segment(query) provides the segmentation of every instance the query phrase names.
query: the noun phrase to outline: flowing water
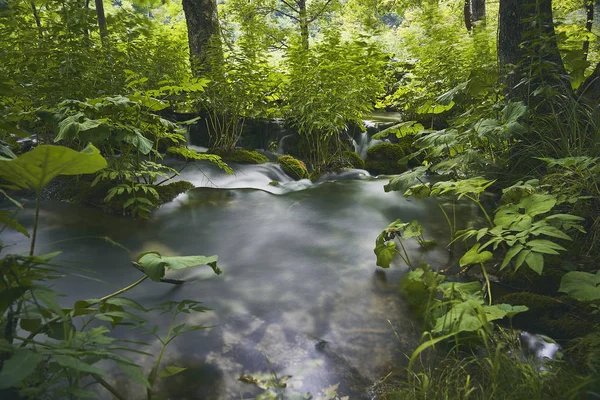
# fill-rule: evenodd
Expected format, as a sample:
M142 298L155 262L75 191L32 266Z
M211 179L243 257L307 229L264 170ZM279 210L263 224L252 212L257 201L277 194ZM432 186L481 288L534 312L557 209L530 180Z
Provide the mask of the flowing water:
M319 182L293 181L275 164L236 166L236 175L226 175L211 166L199 164L185 170L180 177L199 186L159 209L149 221L107 216L96 210L60 202L42 203L37 252L63 251L57 261L68 266L89 269L100 282L71 275L55 282L55 290L68 295L60 300L67 306L79 298L97 298L140 279L140 274L129 262L141 252L155 249L165 255L218 255L223 274L216 277L208 267L182 272L175 277L188 280L182 287L146 281L126 295L148 306L170 300L191 299L201 301L214 311L188 316L188 322L215 327L193 332L175 340L168 349L163 364L187 367L186 371L164 381L160 389L174 399L247 399L261 392L256 386L238 381L241 374L289 376L285 398L294 393L317 393L339 382L338 393L354 399L370 398L369 388L396 366L403 365L418 341L419 329L396 287L406 268L398 263L387 271L376 267L373 249L376 236L394 219L419 220L425 228L426 237L445 244L448 234L444 220L434 204L427 201L408 202L400 193L387 193L382 189L388 179L370 177L366 171L355 170L327 176ZM407 245L414 262L422 261L444 266L449 256L442 246L423 254L413 242ZM12 253L27 251L28 242L15 234L4 233L2 239ZM141 396L140 388L126 386L116 370L114 379L132 400ZM22 222L31 229L33 203L29 203L21 216ZM100 238L109 237L129 249L129 253ZM133 333L119 327L116 334L132 337ZM149 370L151 361L139 358L140 364ZM154 317L153 323L168 324L164 317ZM152 342L149 352L158 353L158 342Z

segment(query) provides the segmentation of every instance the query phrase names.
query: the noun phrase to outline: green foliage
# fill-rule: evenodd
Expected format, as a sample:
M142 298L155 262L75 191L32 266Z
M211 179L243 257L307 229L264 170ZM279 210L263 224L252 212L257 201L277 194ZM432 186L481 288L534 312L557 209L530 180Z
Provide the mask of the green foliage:
M55 176L82 173L92 173L105 166L106 162L95 148L91 145L81 152L58 146L43 145L15 159L5 160L2 164L2 175L5 179L20 180L20 187L36 189L38 195L30 255L4 255L0 260L4 272L0 281L0 325L3 329L0 345L3 361L0 371L0 389L8 389L21 398L37 398L94 397L95 393L87 390L90 382L97 382L119 398L125 398L102 377L108 375L106 367L113 369L116 365L132 382L147 389L148 399L153 398L152 387L158 377L165 378L180 372L181 368L169 366L162 373L157 372L167 345L179 335L207 327L176 323L178 315L208 311L199 302L190 300L164 303L153 310L173 315L166 336L159 335L160 327L147 328L144 315L151 311L135 301L120 296L148 279L173 283L182 282L164 279L166 270L179 270L205 264L209 265L215 273L220 274L216 256L163 257L157 252L144 253L132 264L144 273L143 277L134 283L100 299L79 300L70 308L62 308L57 301L58 293L51 289L49 281L61 278L64 274L53 260L59 253L34 256L35 242L40 204L39 193ZM121 325L134 326L156 337L163 346L148 377L134 360L127 357L127 353L152 356L127 342L111 337L112 330ZM136 345L148 345L137 341Z
M245 164L261 164L266 163L269 161L267 157L262 154L255 151L246 150L242 149L235 149L228 151L224 151L217 149L211 149L210 152L214 154L218 154L222 159L228 162L238 163Z
M389 268L391 261L397 253L409 268L414 269L414 266L410 259L407 251L402 241L412 239L416 240L420 247L425 250L435 245L435 242L426 240L423 235L424 232L422 227L416 220L406 224L399 219L390 224L376 239L376 246L374 250L377 257L377 265L383 268ZM395 241L397 239L400 245L402 252L399 251Z
M600 271L595 274L579 271L571 271L564 275L561 281L559 292L567 293L570 296L580 301L593 301L600 300Z
M297 180L303 179L308 177L308 172L305 165L302 161L298 160L293 157L288 155L285 155L278 158L277 162L281 165L283 171L291 177Z
M342 152L340 136L349 121L362 126L362 117L373 108L374 100L383 87L379 79L385 60L380 49L368 37L362 37L349 41L343 41L338 32L327 31L323 41L308 50L299 45L294 45L288 50L287 59L289 66L287 77L288 84L285 114L297 129L307 147L306 155L312 169L318 172L328 164L331 157Z

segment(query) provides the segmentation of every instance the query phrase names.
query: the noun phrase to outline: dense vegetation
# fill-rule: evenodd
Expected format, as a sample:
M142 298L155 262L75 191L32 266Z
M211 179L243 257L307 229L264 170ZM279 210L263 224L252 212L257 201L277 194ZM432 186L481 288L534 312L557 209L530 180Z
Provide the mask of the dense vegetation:
M196 301L168 302L152 310L122 295L146 279L169 284L182 283L166 278L164 272L208 264L218 275L217 256L162 257L158 252L143 253L131 262L142 274L140 280L100 299L82 299L69 308L60 308L48 281L60 277L61 268L51 261L56 255L35 252L39 210L48 188L60 199L103 208L104 212L149 219L153 210L194 185L173 179L182 171L163 163L168 157L184 160L182 169L201 160L231 174L231 164L269 162L256 148L241 149L253 123L278 118L293 132L294 150L271 157L291 178L317 180L323 173L363 167L373 174L395 174L384 188L417 199L430 198L437 203L450 233L446 244L430 242L418 221L393 221L375 240L376 265L387 269L402 262L410 268L399 286L423 327L422 344L413 352L405 376L379 387L380 398L456 399L469 398L589 398L599 395L600 315L600 251L600 48L596 2L536 0L426 0L422 1L354 0L254 0L112 1L0 0L0 193L6 201L0 215L3 230L12 229L31 239L29 254L8 254L1 242L0 299L0 394L9 398L81 398L95 395L86 388L96 382L118 398L125 398L102 377L107 373L96 365L101 360L113 362L152 399L155 382L183 371L180 367L160 365L165 348L176 336L205 327L176 323L179 314L207 311ZM129 323L158 338L163 347L149 375L124 354L142 351L111 336L112 328ZM400 112L402 120L372 137L384 141L369 150L365 161L355 153L348 136L354 130L364 130L363 119L375 109ZM527 361L518 343L519 330L533 327L559 341L565 350L563 358L540 365ZM447 246L457 262L449 268L421 264L410 256L405 243L415 239L424 253L433 246ZM17 217L22 205L13 195L21 189L37 201L32 233L19 224ZM208 148L205 153L188 148L188 131L201 128ZM153 312L173 314L170 327L146 327L147 314ZM477 214L467 221L456 220L456 208L470 203ZM282 398L282 387L268 387L262 398Z

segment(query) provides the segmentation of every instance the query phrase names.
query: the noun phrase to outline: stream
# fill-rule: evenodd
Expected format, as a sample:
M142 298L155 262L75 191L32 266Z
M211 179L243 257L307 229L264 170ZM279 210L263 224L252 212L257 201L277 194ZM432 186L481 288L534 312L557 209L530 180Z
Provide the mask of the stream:
M77 299L98 298L140 279L140 273L129 262L144 251L155 250L164 255L218 255L223 274L216 277L208 267L182 271L173 277L189 281L180 286L146 281L125 295L149 307L165 301L188 299L200 301L213 311L189 315L187 322L215 327L179 336L167 349L162 366L173 365L188 369L162 382L157 389L174 399L250 399L262 392L257 386L239 381L241 374L261 378L290 376L285 393L288 399L294 394L310 393L314 396L338 383L337 394L355 399L369 399L371 386L399 366L406 365L406 357L418 344L420 329L396 288L407 267L398 263L388 270L376 267L373 250L376 236L394 219L421 221L427 238L446 244L449 230L435 203L428 200L408 201L400 193L383 191L388 177L373 178L366 171L356 170L325 176L320 182L293 181L274 163L259 165L233 165L236 175L227 175L210 165L196 164L184 170L180 177L198 186L157 210L148 221L104 215L100 211L68 203L44 202L41 207L37 254L62 251L56 261L63 265L89 270L95 281L71 274L55 282L54 289L67 295L60 301L67 307ZM444 267L448 262L448 252L441 246L422 254L415 242L406 243L413 262L421 261ZM29 241L8 231L1 235L9 253L26 253ZM143 398L141 387L129 386L116 369L113 382L132 399ZM34 202L28 202L19 219L31 231ZM132 339L137 337L125 328L117 328L116 335ZM166 326L168 317L151 316L151 322ZM130 253L102 239L107 236L129 249ZM140 358L138 363L149 371L153 360ZM145 351L157 354L160 348L155 340Z

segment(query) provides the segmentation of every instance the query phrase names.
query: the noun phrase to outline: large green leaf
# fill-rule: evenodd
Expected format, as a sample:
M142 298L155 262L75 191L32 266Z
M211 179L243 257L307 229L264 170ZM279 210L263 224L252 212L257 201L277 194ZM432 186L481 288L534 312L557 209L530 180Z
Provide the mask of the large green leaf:
M468 265L475 264L483 263L489 260L493 257L492 253L488 251L478 251L481 245L479 243L475 245L461 257L460 262L460 266L463 267Z
M204 256L186 256L164 257L157 252L148 252L140 255L138 259L138 263L149 277L155 281L160 281L164 276L167 269L174 270L178 270L201 265L209 265L217 275L221 274L222 272L217 266L218 256L212 256L208 257Z
M39 191L58 175L77 175L97 172L108 165L96 147L89 145L80 152L61 146L41 145L15 159L0 158L0 177L5 179L23 188L28 188Z
M33 373L43 358L40 354L34 352L27 349L18 349L9 360L4 361L2 369L0 371L0 389L7 389L16 385Z
M559 292L567 293L570 296L580 301L594 301L600 299L600 271L594 274L578 271L573 271L564 275L561 281Z
M383 233L377 238L376 245L374 252L377 257L376 265L385 268L389 268L390 264L394 257L396 253L396 246L395 242L391 241L386 242L383 237Z

